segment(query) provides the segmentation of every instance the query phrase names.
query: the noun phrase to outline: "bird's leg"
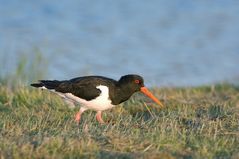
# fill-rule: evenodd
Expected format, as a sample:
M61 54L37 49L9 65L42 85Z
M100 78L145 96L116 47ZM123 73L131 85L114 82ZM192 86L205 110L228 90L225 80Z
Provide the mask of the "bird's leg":
M97 111L96 118L99 123L104 124L105 123L102 118L102 116L101 118L102 112L101 111Z
M75 120L78 124L80 121L82 112L81 114L80 110L75 116Z
M80 123L81 116L82 114L86 109L82 107L81 107L79 111L75 116L75 121L78 123Z

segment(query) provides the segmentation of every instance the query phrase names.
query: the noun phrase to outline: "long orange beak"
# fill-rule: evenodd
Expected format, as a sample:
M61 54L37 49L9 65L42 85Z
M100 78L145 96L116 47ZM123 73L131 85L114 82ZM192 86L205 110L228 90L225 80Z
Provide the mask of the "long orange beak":
M150 98L155 102L161 106L161 107L165 107L164 106L152 93L145 87L141 87L141 92L142 92Z

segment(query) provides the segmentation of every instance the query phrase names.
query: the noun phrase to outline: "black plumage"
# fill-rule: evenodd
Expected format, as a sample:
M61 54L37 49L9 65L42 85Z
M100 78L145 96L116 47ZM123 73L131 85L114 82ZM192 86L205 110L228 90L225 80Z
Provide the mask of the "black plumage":
M82 104L82 106L77 114L76 113L75 120L78 124L79 123L83 112L88 109L92 109L97 111L96 118L100 123L104 123L104 122L101 116L102 111L109 109L127 100L136 92L140 91L149 97L153 100L158 104L163 107L162 103L155 97L152 94L144 85L144 81L142 77L138 75L134 75L130 74L132 75L127 75L123 76L117 81L113 79L108 78L101 76L88 76L75 78L68 80L61 81L57 80L41 80L37 83L30 84L31 86L45 88L55 92L62 97L69 100L74 102L78 102Z
M97 86L102 85L107 86L109 89L109 97L112 102L113 106L121 103L129 99L132 94L140 90L140 87L144 86L143 78L137 75L125 75L127 76L122 76L119 81L101 76L87 76L75 78L68 80L61 81L55 80L40 80L39 83L35 83L31 84L31 86L36 87L45 87L48 89L54 90L61 93L71 93L76 96L85 100L89 101L99 96L101 92L100 90L96 88ZM139 83L135 83L135 79L139 81Z

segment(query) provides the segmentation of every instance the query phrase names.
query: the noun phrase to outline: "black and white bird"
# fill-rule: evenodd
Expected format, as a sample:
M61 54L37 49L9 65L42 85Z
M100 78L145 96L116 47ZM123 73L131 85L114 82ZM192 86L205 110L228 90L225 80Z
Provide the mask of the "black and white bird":
M97 111L96 118L99 123L104 123L103 119L102 119L101 115L104 110L110 109L123 102L127 100L136 92L140 91L149 97L163 108L163 104L144 86L144 81L142 77L138 75L131 74L123 76L117 81L116 80L101 76L89 76L79 77L68 80L59 81L57 80L41 80L37 83L30 84L31 86L44 89L47 89L56 93L63 98L68 100L71 102L77 102L81 104L81 108L75 117L75 121L79 124L81 117L82 113L87 110L90 109Z

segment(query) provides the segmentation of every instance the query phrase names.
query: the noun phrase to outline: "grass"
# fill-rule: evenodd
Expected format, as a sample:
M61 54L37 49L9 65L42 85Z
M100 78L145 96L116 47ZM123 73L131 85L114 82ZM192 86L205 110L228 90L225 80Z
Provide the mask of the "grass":
M180 158L190 159L195 158L239 158L239 88L228 84L220 84L220 85L191 88L165 88L161 89L157 88L152 89L155 95L162 100L166 108L160 109L148 99L141 95L135 95L127 102L115 108L104 113L104 119L109 120L109 124L99 125L95 119L95 112L89 111L83 114L83 120L79 126L74 121L74 116L78 109L69 109L65 103L57 96L48 92L33 89L28 86L19 86L11 88L4 85L0 85L0 158L98 158L153 158L165 158L169 159Z

